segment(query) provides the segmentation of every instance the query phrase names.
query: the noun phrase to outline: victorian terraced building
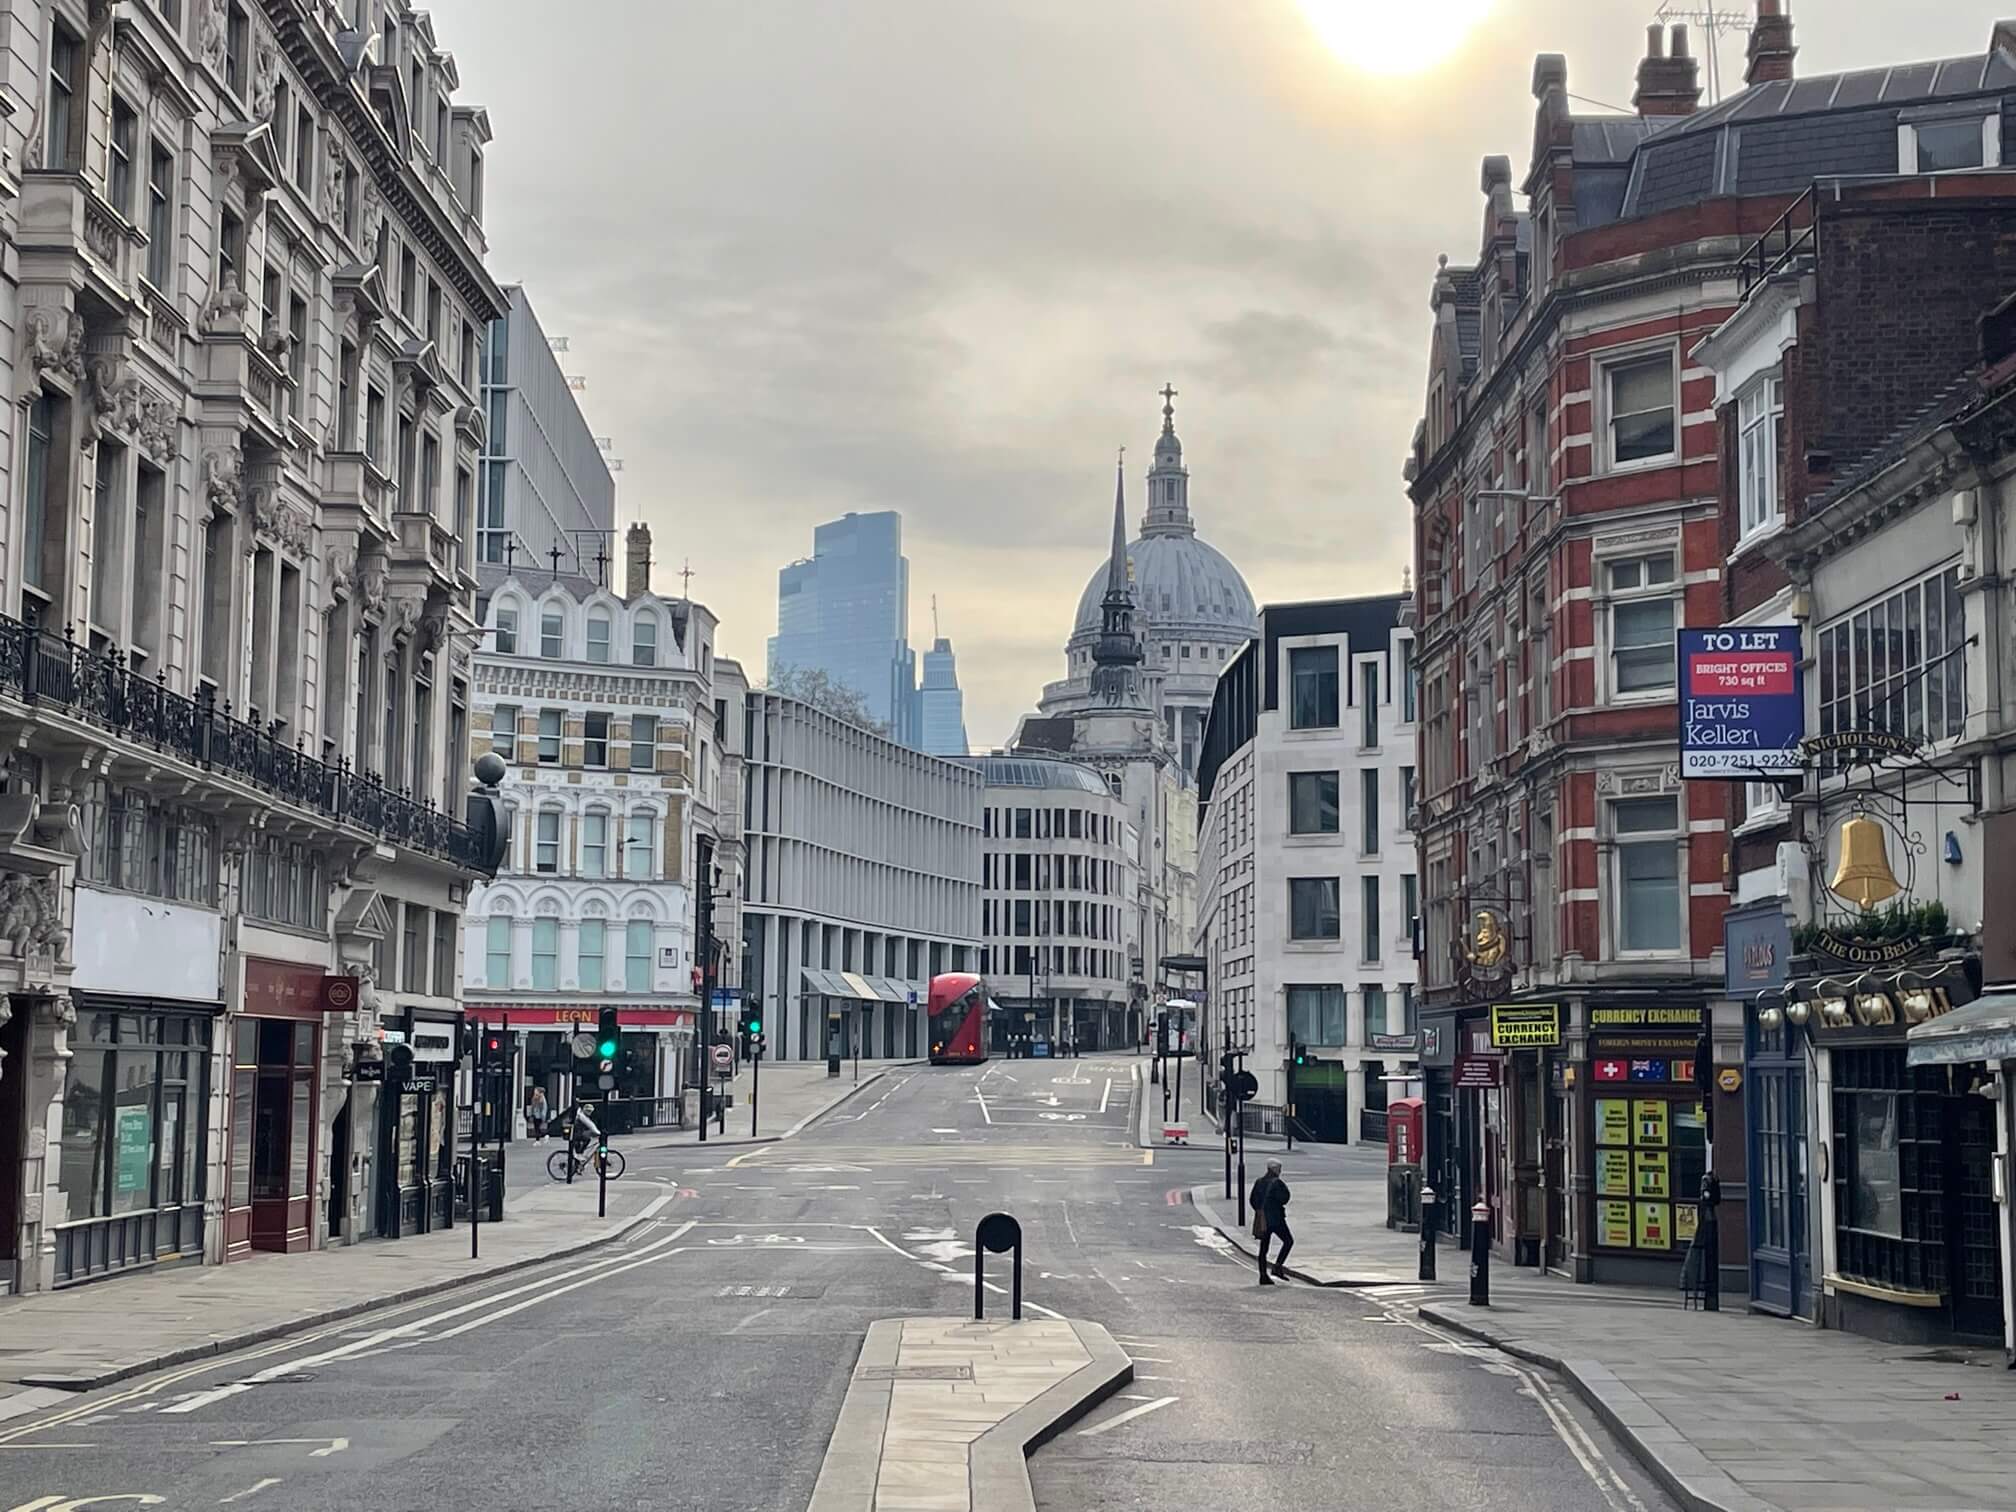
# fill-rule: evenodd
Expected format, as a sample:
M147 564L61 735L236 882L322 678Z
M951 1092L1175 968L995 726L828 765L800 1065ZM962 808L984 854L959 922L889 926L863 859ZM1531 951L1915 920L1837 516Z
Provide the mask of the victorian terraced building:
M459 818L468 784L473 481L484 428L476 397L478 337L505 304L483 265L485 113L454 100L458 74L423 13L379 0L5 0L0 28L15 94L1 102L0 234L5 244L5 485L0 523L0 720L9 748L0 829L0 1291L65 1285L127 1269L398 1235L451 1219L452 1088L446 1075L400 1090L352 1083L357 1046L394 1027L427 1059L453 1053L463 898L491 860Z

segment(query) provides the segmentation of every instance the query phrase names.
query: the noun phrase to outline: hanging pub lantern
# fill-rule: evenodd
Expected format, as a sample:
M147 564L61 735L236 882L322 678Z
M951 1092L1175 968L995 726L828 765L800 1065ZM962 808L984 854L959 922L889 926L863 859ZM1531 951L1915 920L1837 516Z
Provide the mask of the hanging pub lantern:
M1835 873L1829 884L1830 890L1865 912L1896 896L1903 890L1890 865L1883 826L1859 812L1842 823L1839 833L1839 859Z

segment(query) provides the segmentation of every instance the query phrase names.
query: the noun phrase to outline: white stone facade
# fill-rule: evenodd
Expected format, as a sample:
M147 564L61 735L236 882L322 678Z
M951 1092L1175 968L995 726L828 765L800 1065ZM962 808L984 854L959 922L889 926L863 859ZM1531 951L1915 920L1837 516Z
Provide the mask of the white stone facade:
M944 972L976 970L981 957L983 778L972 764L925 755L789 697L753 689L747 693L744 800L743 991L762 1005L771 1058L812 1059L827 1054L828 1036L871 1057L923 1055L929 978Z
M1419 1062L1411 1006L1416 975L1410 915L1419 908L1409 827L1416 709L1405 679L1412 633L1399 623L1397 597L1263 608L1261 635L1234 661L1221 682L1200 774L1203 808L1198 939L1211 983L1203 1030L1209 1048L1243 1050L1260 1084L1257 1102L1274 1118L1287 1099L1290 1034L1305 1047L1310 1064L1296 1074L1298 1132L1343 1143L1358 1138L1360 1112L1404 1091L1385 1081Z
M714 620L706 608L640 591L625 601L604 589L511 577L490 596L485 615L486 647L477 657L474 713L476 749L493 750L511 764L501 791L513 828L512 848L498 878L471 896L465 938L465 994L487 1022L501 1023L506 1011L533 1033L561 1033L570 1022L594 1022L603 1006L620 1006L626 1030L661 1040L650 1075L638 1064L625 1096L671 1096L680 1078L679 1051L690 1042L697 1002L694 876L698 837L713 837L721 773L712 684ZM548 1096L573 1092L561 1070ZM534 1065L528 1074L544 1085L549 1075ZM549 1046L539 1063L557 1064Z
M479 333L504 305L482 262L484 112L453 100L459 80L426 15L398 1L188 0L182 4L12 0L0 5L0 56L15 103L0 126L0 390L0 718L11 749L6 804L19 816L0 855L13 916L0 1076L27 1075L26 1120L2 1116L0 1290L65 1284L166 1253L215 1260L408 1231L447 1220L450 1093L395 1099L349 1078L357 1047L384 1026L452 1025L460 1012L457 948L464 891L484 865L457 817L466 794ZM274 1172L249 1171L234 1143L273 1084L287 1105L257 1111L307 1135ZM130 1034L160 1031L176 1047L152 1067L125 1065ZM319 997L326 977L357 978L355 1006L324 1014ZM143 1103L110 1092L152 1073L159 1090ZM128 1164L141 1145L177 1159Z

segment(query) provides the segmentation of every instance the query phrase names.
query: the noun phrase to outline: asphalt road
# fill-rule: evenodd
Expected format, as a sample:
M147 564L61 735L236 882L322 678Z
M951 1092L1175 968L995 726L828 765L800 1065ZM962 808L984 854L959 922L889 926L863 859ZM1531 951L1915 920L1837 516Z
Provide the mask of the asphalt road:
M1181 1195L1219 1169L1211 1151L1140 1150L1130 1141L1131 1061L1116 1058L901 1070L792 1141L738 1149L633 1149L627 1181L658 1183L664 1206L622 1245L231 1356L138 1379L0 1430L0 1512L68 1512L80 1506L320 1508L389 1512L425 1507L793 1512L807 1504L867 1323L881 1317L966 1311L973 1302L971 1231L984 1213L1006 1209L1023 1222L1029 1306L1104 1323L1137 1360L1137 1383L1031 1461L1039 1509L1253 1506L1324 1512L1342 1507L1661 1512L1668 1506L1551 1382L1419 1327L1403 1300L1285 1285L1265 1289ZM1006 1307L1006 1258L992 1260L989 1310Z

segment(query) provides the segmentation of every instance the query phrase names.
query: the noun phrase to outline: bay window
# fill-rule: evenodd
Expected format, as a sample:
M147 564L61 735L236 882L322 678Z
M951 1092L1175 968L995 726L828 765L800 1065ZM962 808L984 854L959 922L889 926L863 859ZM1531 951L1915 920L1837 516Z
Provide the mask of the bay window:
M1778 523L1778 485L1782 424L1782 381L1772 376L1754 384L1738 397L1739 496L1740 534L1746 538Z

